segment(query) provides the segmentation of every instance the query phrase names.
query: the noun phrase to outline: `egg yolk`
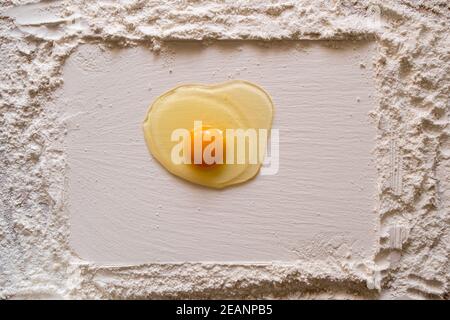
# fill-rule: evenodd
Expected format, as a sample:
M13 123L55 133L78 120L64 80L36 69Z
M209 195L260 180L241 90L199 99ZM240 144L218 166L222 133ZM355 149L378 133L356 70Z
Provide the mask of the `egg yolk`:
M192 129L190 133L191 141L191 163L201 168L207 168L224 163L225 157L225 152L226 148L224 135L222 130L214 128L210 126L203 126L202 128ZM207 159L210 154L211 159Z

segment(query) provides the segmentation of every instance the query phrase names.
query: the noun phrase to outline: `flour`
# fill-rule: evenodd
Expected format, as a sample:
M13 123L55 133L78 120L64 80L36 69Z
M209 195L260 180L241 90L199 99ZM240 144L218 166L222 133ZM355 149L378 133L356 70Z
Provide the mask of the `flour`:
M2 298L88 298L231 297L238 298L282 297L312 298L448 298L448 223L450 208L450 140L448 107L449 85L449 7L446 1L361 1L288 1L256 3L248 1L168 1L164 3L143 1L100 1L72 0L26 4L32 1L7 1L0 5L0 294ZM379 102L372 115L378 129L375 154L378 176L379 249L372 260L353 264L341 259L332 259L315 264L300 260L296 263L248 264L147 264L136 266L95 266L79 259L68 246L69 225L64 209L65 197L64 193L66 161L63 144L65 135L64 121L49 103L64 80L60 74L65 60L81 43L97 43L104 49L138 45L146 46L160 54L170 68L172 56L166 41L187 39L208 42L233 39L278 40L282 39L339 40L372 39L378 44L378 56L374 64Z

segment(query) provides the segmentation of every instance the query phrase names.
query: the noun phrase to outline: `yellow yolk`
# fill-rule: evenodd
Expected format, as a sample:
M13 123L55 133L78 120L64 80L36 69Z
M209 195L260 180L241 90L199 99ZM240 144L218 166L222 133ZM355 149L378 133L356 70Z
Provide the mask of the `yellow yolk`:
M158 160L163 167L176 176L194 183L213 188L222 188L247 181L255 176L261 167L262 161L258 158L258 163L229 163L225 156L227 154L225 146L236 153L237 144L226 138L227 129L258 129L270 130L273 114L273 106L270 96L260 87L247 81L233 80L224 83L211 85L185 85L179 86L165 93L156 99L149 109L143 124L144 136L149 150L154 158ZM201 155L199 164L175 162L173 158L174 149L183 139L173 133L180 129L185 130L189 143L186 143L188 148L194 150L193 140L199 135L203 136L201 143ZM221 138L223 145L223 164L207 163L203 153L211 147L211 141L206 141L214 136ZM202 126L198 129L194 123L201 120ZM182 151L183 157L189 159ZM215 156L215 150L210 155Z
M226 151L225 139L223 131L219 129L212 128L209 126L204 126L200 129L192 129L190 133L191 145L191 164L197 165L203 168L207 168L216 165L223 164L225 161L225 149ZM216 140L220 146L221 144L221 151L212 148L211 154L213 157L217 155L221 160L218 161L218 163L209 161L204 157L204 153L207 149L209 145L213 144ZM197 157L200 163L196 163L195 155L197 151L198 155ZM198 144L199 148L196 148L196 144Z

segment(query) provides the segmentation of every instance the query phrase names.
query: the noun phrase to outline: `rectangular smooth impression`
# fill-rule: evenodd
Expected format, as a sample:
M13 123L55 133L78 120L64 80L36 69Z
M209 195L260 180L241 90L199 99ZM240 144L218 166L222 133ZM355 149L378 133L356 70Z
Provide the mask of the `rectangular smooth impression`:
M369 42L305 42L262 43L253 42L220 42L208 46L193 42L177 42L169 45L169 50L156 54L142 47L113 50L106 50L94 45L82 45L68 60L64 69L64 84L55 101L68 125L66 148L68 168L66 196L71 226L70 245L80 257L90 262L110 264L131 264L149 262L215 261L220 262L260 262L323 259L330 257L341 259L364 259L373 256L376 241L375 188L375 168L371 153L374 147L375 129L368 114L375 104L371 65L375 45ZM156 97L178 85L188 83L218 83L230 79L244 79L260 85L271 95L275 106L274 128L280 129L280 165L278 175L259 176L245 184L219 191L196 186L172 176L150 155L146 147L141 126L149 106Z

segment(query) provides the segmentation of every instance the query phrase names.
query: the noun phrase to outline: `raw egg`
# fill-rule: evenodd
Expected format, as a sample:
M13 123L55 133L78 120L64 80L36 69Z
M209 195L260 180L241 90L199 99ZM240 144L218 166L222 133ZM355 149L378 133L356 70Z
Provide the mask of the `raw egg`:
M273 104L269 95L260 87L250 82L239 80L233 80L219 84L205 85L195 84L178 86L160 96L151 104L143 124L144 135L148 148L153 156L171 173L190 182L213 188L222 188L247 181L257 174L263 162L263 157L258 157L256 161L250 161L250 151L254 150L250 137L254 137L253 131L260 132L269 132L271 126L273 114ZM239 132L250 133L242 145L233 133ZM258 144L258 155L264 154L266 146L265 140L261 139ZM239 148L244 148L245 161L236 160L240 152ZM174 161L174 155L178 155L185 161Z

